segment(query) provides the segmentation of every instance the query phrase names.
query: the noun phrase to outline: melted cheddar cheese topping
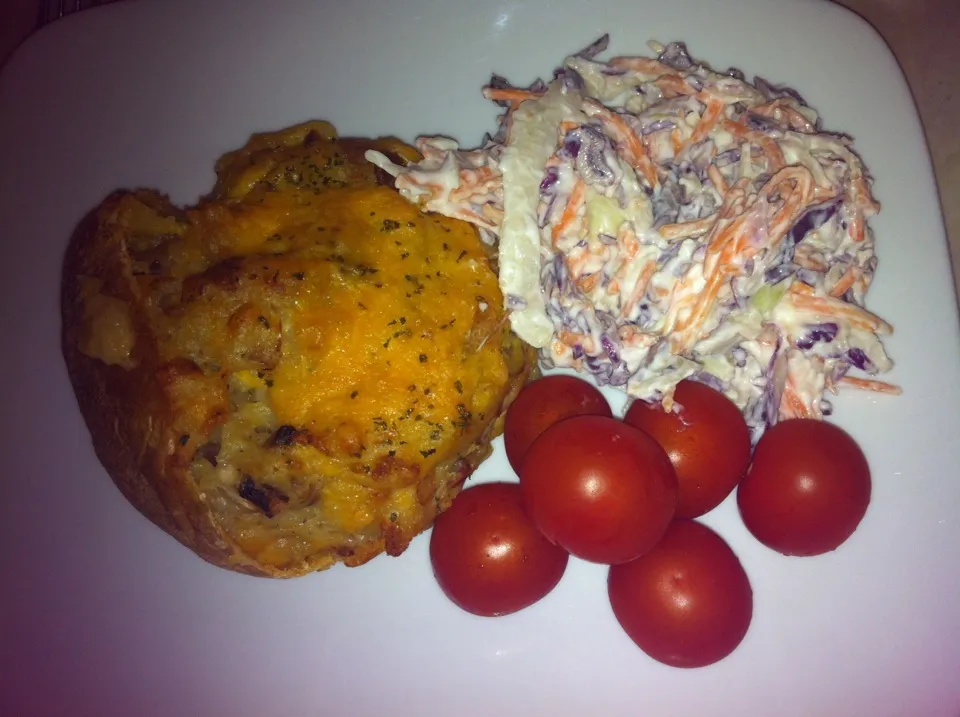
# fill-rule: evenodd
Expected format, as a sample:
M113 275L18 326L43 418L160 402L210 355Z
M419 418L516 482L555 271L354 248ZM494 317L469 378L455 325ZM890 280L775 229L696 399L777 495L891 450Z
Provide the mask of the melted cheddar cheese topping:
M329 124L311 123L282 132L254 136L244 148L224 156L217 165L218 182L212 195L186 211L161 211L133 193L125 198L117 217L126 225L133 268L154 337L169 396L183 403L193 394L201 406L183 407L179 426L199 491L238 543L259 561L286 567L328 548L345 557L397 530L411 538L448 502L433 473L465 456L495 421L519 374L529 369L531 354L517 344L507 329L497 278L488 253L471 225L421 212L389 187L378 184L375 168L361 160L369 146L415 160L411 149L397 142L338 140ZM184 399L183 381L193 381Z

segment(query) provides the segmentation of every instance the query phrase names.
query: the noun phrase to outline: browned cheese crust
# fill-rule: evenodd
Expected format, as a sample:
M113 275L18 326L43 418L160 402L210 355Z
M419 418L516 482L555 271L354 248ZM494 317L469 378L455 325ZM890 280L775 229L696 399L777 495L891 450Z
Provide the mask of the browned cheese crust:
M221 158L215 190L194 207L180 209L154 190L117 191L82 220L68 246L62 277L62 347L70 378L100 461L126 498L155 524L212 564L256 576L292 577L340 563L355 567L383 552L396 556L451 503L466 479L490 453L490 442L502 429L502 412L535 369L535 353L509 331L497 285L495 259L467 223L422 213L400 197L362 156L370 147L410 160L415 151L394 140L343 140L323 121L252 137L244 147Z

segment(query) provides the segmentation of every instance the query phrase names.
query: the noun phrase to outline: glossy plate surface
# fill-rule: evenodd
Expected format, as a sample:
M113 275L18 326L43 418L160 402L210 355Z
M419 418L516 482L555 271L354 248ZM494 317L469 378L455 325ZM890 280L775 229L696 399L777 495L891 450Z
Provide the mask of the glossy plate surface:
M960 700L960 336L948 255L930 162L909 91L889 50L865 23L835 6L818 2L754 0L608 0L343 2L142 0L87 11L50 26L23 46L0 75L0 232L4 398L0 503L0 572L3 582L0 713L7 715L219 715L280 717L398 715L629 715L957 717ZM127 504L99 466L74 401L59 350L58 282L63 247L78 218L114 187L162 187L178 202L193 201L213 184L213 160L255 131L326 117L350 135L449 133L471 146L492 126L496 111L478 92L493 71L524 85L608 30L616 52L644 54L647 40L685 40L696 58L795 86L823 114L827 128L850 132L872 173L883 210L875 223L880 264L869 307L897 326L888 344L902 398L846 393L836 403L835 420L861 442L874 473L873 503L859 531L836 553L813 559L787 559L762 547L743 529L732 498L706 517L740 556L755 589L755 618L742 647L720 664L694 672L671 669L650 660L620 631L606 600L604 568L573 561L557 590L533 608L502 619L480 619L461 612L445 599L432 579L424 535L399 559L381 558L355 571L340 568L292 581L257 580L213 568L152 526ZM511 478L501 442L475 480Z

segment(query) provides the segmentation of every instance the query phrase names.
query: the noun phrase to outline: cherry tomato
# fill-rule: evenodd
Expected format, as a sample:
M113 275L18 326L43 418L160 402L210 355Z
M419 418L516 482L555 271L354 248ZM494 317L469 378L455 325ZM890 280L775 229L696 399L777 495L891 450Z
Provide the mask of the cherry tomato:
M631 639L652 658L671 666L690 668L712 664L729 655L743 640L752 619L753 598L750 583L737 557L722 538L702 524L688 520L677 520L672 523L661 540L653 549L633 562L611 566L608 577L608 594L615 616Z
M430 556L435 576L445 594L462 609L480 616L499 616L518 611L538 601L555 587L564 573L568 560L568 554L542 537L524 511L519 484L511 483L487 483L467 489L456 498L449 509L436 518L430 541Z
M541 532L550 540L577 556L589 561L611 564L633 560L651 548L660 539L673 517L676 503L676 480L674 471L663 449L645 433L614 419L597 416L579 416L564 420L547 429L531 446L522 467L521 486L528 513Z
M743 475L749 462L751 446L749 430L743 417L736 405L720 392L701 383L685 379L677 385L674 396L681 409L677 412L667 412L659 405L635 400L624 417L624 421L648 433L665 449L677 473L678 489L677 517L692 518L700 516L716 507L729 495Z
M740 512L746 526L755 537L770 548L787 555L808 556L822 554L836 549L853 533L866 513L871 493L871 479L867 461L855 441L841 429L831 424L811 419L791 419L780 423L766 431L756 446L752 463L739 486L737 498Z
M551 375L529 383L520 392L507 411L504 427L504 444L508 459L515 472L519 473L522 462L530 446L547 428L561 420L578 415L598 415L612 417L612 412L602 393L594 386L576 377L565 375Z

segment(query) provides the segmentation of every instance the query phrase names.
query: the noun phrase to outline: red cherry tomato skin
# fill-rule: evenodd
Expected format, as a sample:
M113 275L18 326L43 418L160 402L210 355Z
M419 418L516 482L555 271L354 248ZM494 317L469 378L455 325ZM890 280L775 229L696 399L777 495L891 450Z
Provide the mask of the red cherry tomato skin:
M585 560L609 564L627 562L643 554L660 539L673 517L676 503L676 480L674 471L663 449L649 436L615 419L596 416L579 416L562 421L547 429L530 447L521 472L521 486L528 513L541 532L552 542Z
M544 539L523 510L520 487L514 483L488 483L472 487L459 494L449 509L436 518L430 541L430 555L435 576L443 592L457 605L468 612L482 616L500 616L518 611L538 601L553 589L561 579L568 561L568 553Z
M705 514L720 504L733 490L743 475L749 463L751 447L749 428L737 406L720 392L696 381L684 380L677 385L674 396L681 409L678 413L664 411L660 405L637 401L631 405L624 418L625 422L650 434L666 451L677 473L678 491L677 518L693 518Z
M689 668L706 666L727 657L742 641L752 620L753 600L750 583L737 557L722 538L702 524L687 519L673 522L659 543L649 552L632 562L611 567L608 577L608 593L615 616L631 639L652 658L671 666Z
M593 385L575 377L566 375L550 375L527 384L520 392L507 411L504 427L504 445L508 459L515 472L519 474L522 462L530 446L547 428L564 419L579 415L597 415L611 417L612 412L602 393Z
M869 466L859 446L845 431L831 424L811 419L791 419L780 423L767 430L756 446L752 463L738 488L737 496L738 506L745 525L760 542L785 555L811 556L833 551L849 538L864 517L870 500L871 484Z

